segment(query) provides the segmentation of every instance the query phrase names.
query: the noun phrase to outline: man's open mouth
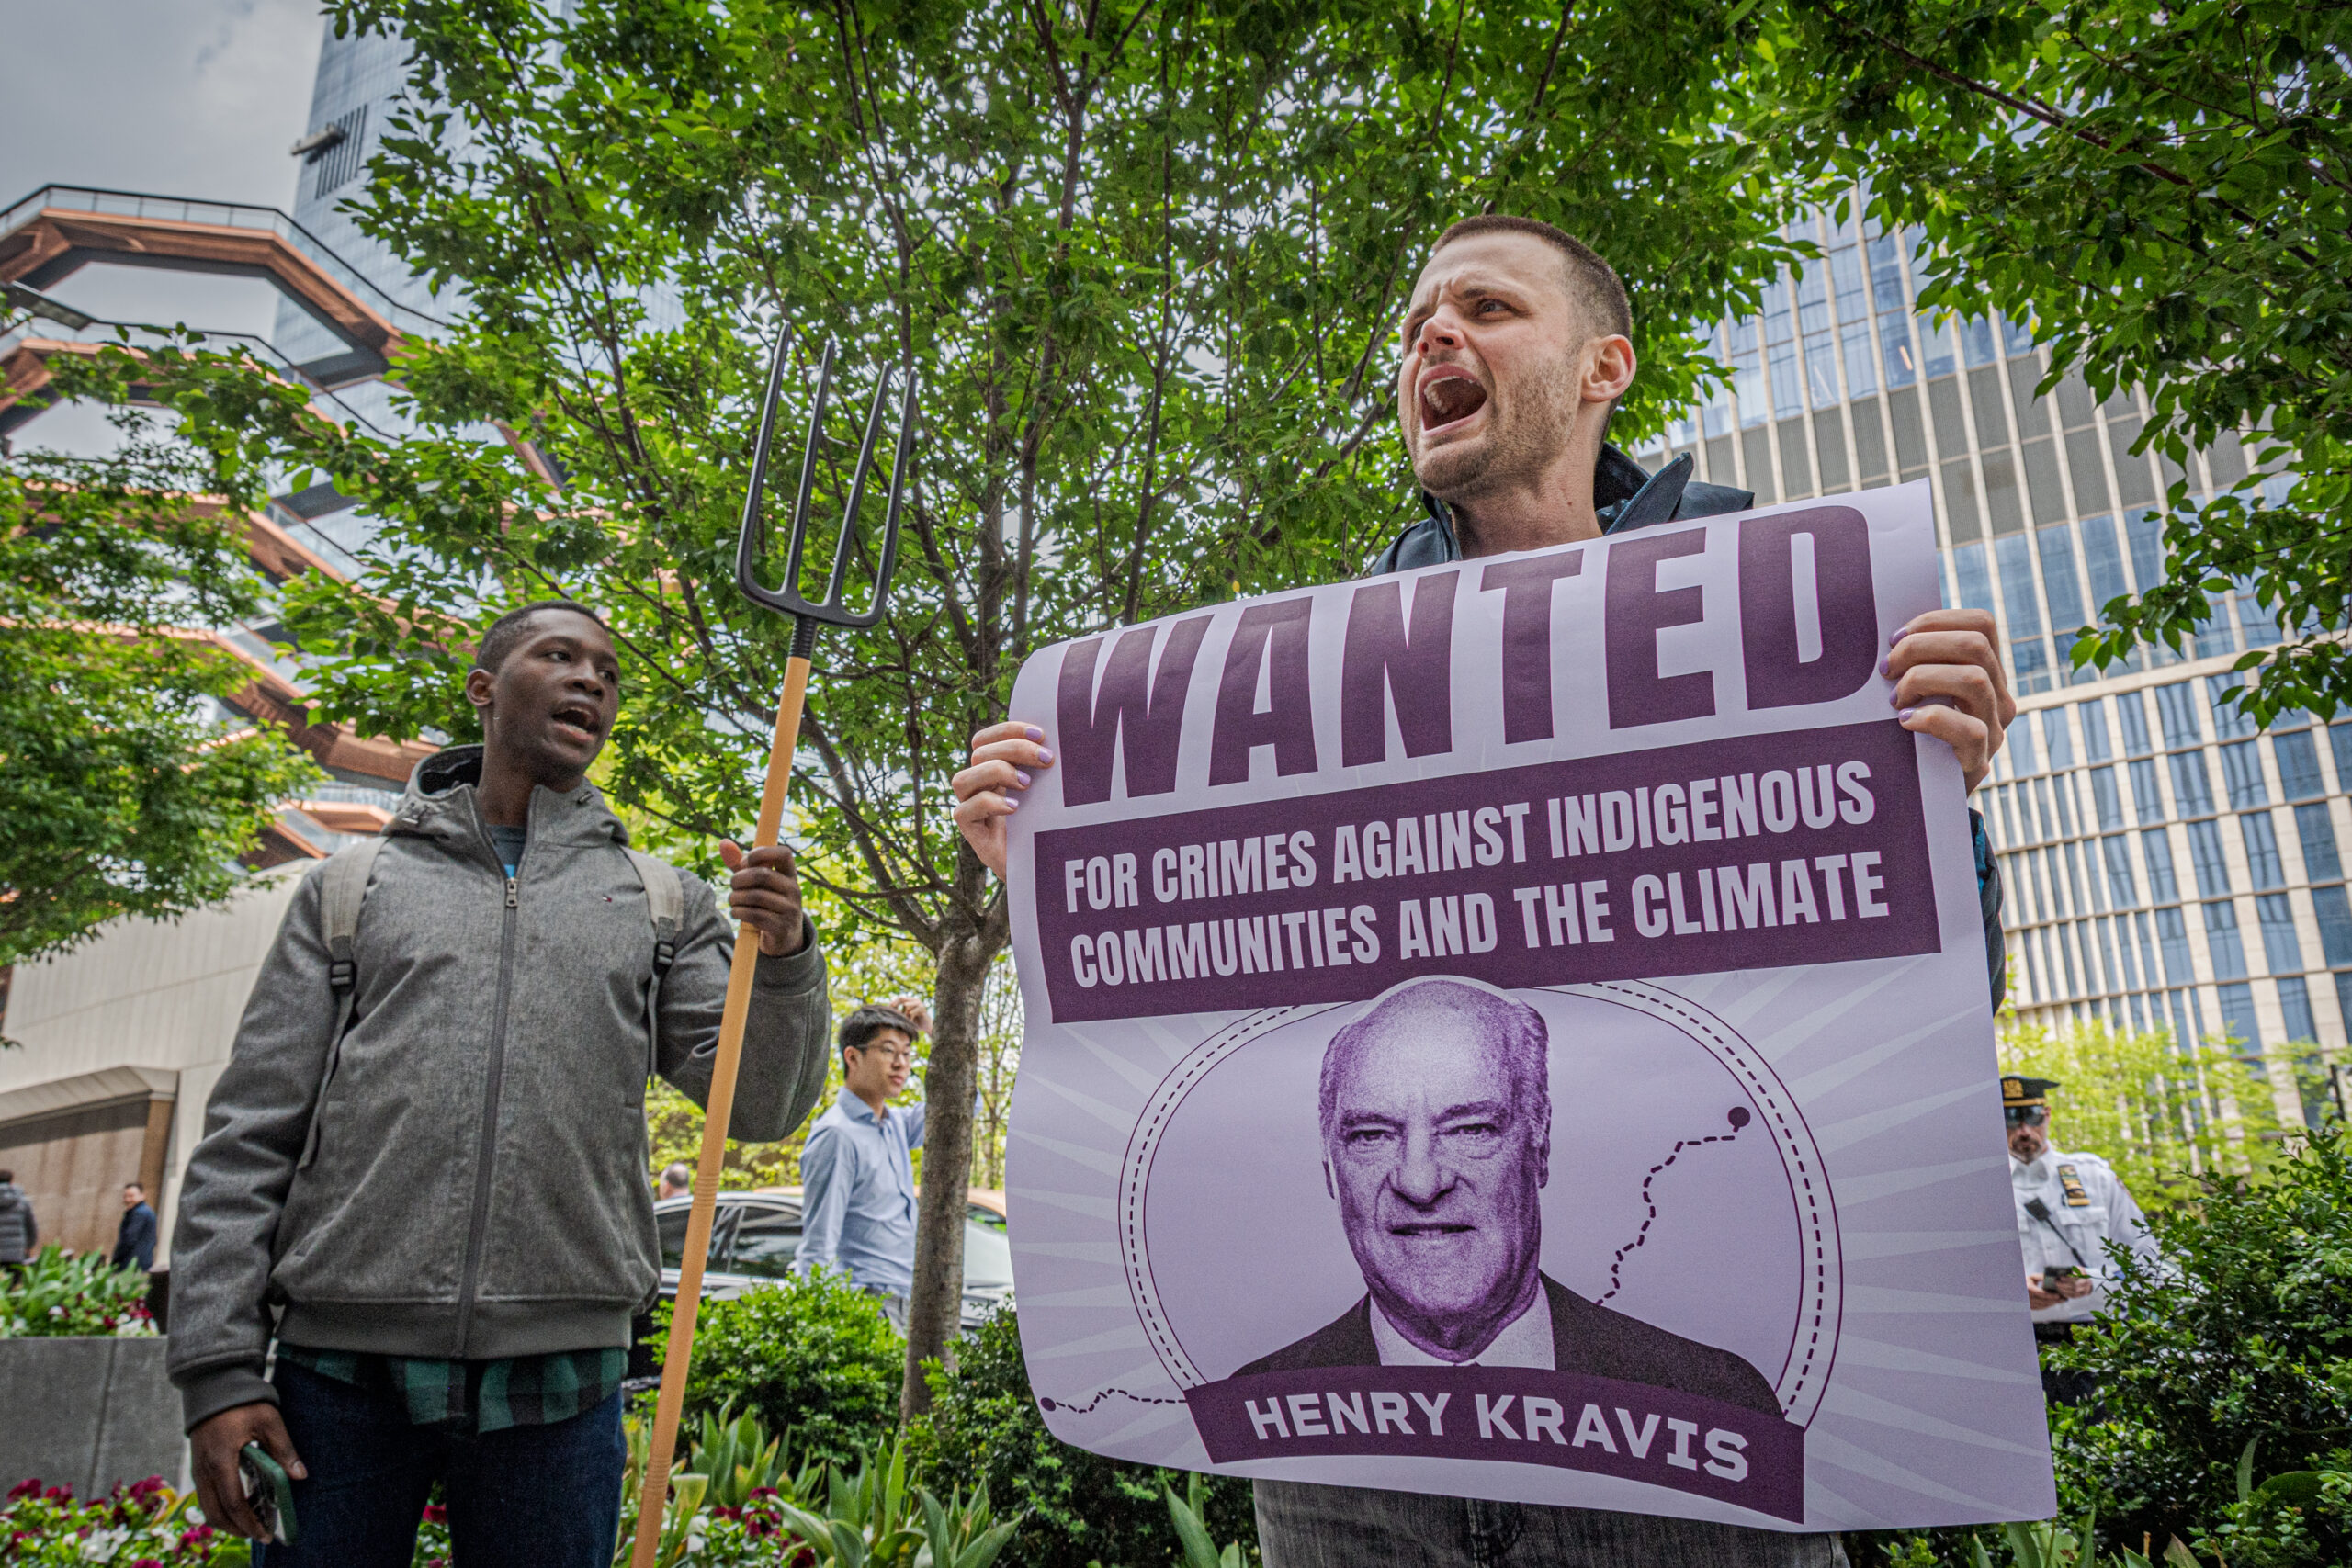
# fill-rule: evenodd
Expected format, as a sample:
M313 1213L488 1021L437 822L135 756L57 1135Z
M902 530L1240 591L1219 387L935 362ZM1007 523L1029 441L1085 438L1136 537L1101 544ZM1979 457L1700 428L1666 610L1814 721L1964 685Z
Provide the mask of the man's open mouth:
M1391 1224L1387 1227L1393 1235L1417 1239L1442 1239L1472 1232L1476 1227L1468 1224L1434 1222L1409 1222Z
M1429 434L1469 418L1486 405L1489 399L1486 389L1465 372L1441 367L1423 378L1419 392L1422 432Z
M551 720L556 728L567 738L584 742L594 742L601 735L601 716L592 708L583 704L565 704L553 711Z

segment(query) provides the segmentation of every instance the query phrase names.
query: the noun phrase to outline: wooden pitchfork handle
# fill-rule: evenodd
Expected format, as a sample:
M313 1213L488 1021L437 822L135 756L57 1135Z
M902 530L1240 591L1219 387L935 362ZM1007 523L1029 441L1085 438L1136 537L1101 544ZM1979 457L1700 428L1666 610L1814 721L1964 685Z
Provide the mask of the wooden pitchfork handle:
M701 1293L749 1009L761 948L756 929L739 925L706 1113L706 1118L650 1445L639 1505L631 1568L655 1568ZM778 711L752 849L770 847L779 840L782 817L806 695L816 622L803 617L797 626Z

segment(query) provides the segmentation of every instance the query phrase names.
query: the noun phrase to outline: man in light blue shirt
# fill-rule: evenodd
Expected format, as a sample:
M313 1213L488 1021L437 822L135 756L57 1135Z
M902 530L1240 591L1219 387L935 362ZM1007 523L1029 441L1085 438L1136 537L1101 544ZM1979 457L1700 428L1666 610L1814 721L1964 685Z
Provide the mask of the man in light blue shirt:
M890 1106L911 1075L915 1043L932 1026L929 1012L913 998L899 998L887 1007L862 1006L842 1022L837 1036L846 1081L835 1103L815 1120L800 1159L805 1224L794 1267L798 1274L831 1268L878 1299L886 1315L903 1334L916 1249L916 1193L910 1153L924 1141L925 1106Z

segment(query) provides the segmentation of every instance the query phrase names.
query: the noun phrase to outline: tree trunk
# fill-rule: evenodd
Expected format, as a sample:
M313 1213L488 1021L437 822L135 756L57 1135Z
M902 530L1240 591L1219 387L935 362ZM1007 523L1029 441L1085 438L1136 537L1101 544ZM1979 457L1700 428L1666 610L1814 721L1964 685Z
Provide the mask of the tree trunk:
M973 1103L978 1085L978 1037L990 953L981 931L968 929L944 942L938 954L933 1033L925 1077L924 1179L920 1198L914 1276L908 1313L908 1350L901 1396L901 1418L928 1410L932 1402L922 1363L942 1356L960 1327L967 1194L973 1144Z

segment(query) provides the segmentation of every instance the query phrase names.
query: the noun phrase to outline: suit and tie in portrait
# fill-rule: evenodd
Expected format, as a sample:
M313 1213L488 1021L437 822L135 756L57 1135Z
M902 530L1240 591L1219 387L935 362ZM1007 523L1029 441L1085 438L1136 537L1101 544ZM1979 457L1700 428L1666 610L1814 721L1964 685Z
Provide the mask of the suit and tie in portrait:
M1317 1109L1326 1180L1366 1293L1332 1323L1237 1371L1237 1376L1349 1365L1535 1367L1674 1390L1776 1416L1781 1408L1770 1382L1741 1357L1610 1309L1574 1292L1541 1271L1542 1194L1549 1180L1552 1154L1548 1029L1535 1010L1482 984L1433 976L1394 988L1331 1038L1321 1063Z

